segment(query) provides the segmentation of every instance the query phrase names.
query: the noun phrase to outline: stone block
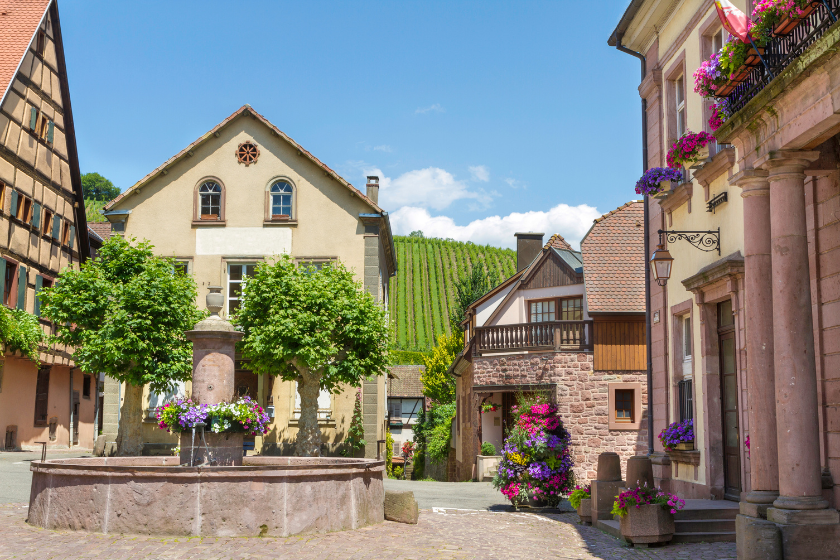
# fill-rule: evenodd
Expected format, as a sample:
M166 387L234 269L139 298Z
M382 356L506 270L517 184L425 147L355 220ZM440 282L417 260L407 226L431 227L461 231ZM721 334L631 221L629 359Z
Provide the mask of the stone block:
M402 492L386 491L384 502L384 516L386 520L402 523L413 524L417 524L419 517L419 508L412 492Z
M634 456L627 459L627 471L626 480L631 487L642 486L655 487L653 476L653 472L651 459L646 456Z
M602 519L612 519L611 511L616 497L620 492L620 488L624 487L625 483L621 480L615 481L603 481L595 480L591 484L592 516L593 520Z
M598 481L621 481L621 470L620 459L617 453L613 452L604 452L599 455L598 460L597 472L598 474Z
M837 510L829 509L797 510L782 509L772 507L767 509L767 520L780 524L813 525L837 525L840 521L840 515Z
M824 525L794 525L778 525L781 535L781 543L782 555L773 558L784 558L784 560L840 560L840 524Z
M669 542L673 537L675 526L673 515L658 505L643 505L638 508L630 508L625 516L620 519L620 530L622 537L635 544L645 544Z
M742 560L769 560L782 559L782 553L781 532L776 524L767 520L740 514L736 518L736 543L737 559ZM746 502L741 502L742 510Z

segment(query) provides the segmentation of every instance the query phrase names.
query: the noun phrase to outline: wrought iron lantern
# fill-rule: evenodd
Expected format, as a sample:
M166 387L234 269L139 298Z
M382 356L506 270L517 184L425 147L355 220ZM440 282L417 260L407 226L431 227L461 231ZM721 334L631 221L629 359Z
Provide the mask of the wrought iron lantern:
M650 262L652 276L660 286L665 286L671 274L672 263L674 259L661 242L657 247L652 256Z

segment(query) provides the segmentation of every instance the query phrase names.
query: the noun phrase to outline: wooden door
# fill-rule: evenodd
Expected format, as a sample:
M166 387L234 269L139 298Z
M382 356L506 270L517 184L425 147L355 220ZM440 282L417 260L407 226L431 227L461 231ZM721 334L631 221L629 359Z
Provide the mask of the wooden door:
M740 460L741 446L739 434L739 422L736 357L734 331L719 334L720 352L721 394L724 461L724 495L726 499L739 501L741 489L740 468Z

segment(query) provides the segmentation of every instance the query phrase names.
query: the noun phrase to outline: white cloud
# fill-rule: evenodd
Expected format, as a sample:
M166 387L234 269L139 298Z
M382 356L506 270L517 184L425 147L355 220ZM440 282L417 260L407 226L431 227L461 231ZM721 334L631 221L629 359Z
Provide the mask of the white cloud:
M387 177L379 168L365 167L363 171L365 176L376 175L380 177L380 206L387 209L408 206L438 210L442 210L459 200L467 201L468 209L475 210L487 208L497 193L493 192L489 193L481 189L471 189L465 181L458 180L444 169L432 167L407 172L395 178Z
M478 181L484 182L488 182L490 177L489 171L483 164L478 166L469 166L468 168L473 180Z
M380 151L388 153L390 153L394 150L388 145L380 145L378 146L374 146L373 149L375 151Z
M445 111L438 102L427 107L420 107L415 110L415 114L425 114L431 112L437 112L444 113Z
M471 241L477 244L487 244L500 247L515 248L514 232L542 232L546 234L546 241L553 233L559 233L571 244L577 248L581 239L590 228L594 219L602 214L595 208L587 205L571 206L564 204L560 204L546 211L515 212L505 216L491 216L486 218L475 220L464 226L458 226L451 217L443 216L432 216L425 208L405 206L390 214L394 234L405 235L415 230L422 230L427 237L450 238L461 241Z
M518 180L511 178L505 178L504 180L511 188L516 189L523 189L528 188L526 184Z

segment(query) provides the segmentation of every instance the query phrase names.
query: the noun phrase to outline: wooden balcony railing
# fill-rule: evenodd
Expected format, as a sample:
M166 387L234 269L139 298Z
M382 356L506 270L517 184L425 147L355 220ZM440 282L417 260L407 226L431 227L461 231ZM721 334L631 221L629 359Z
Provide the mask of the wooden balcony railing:
M476 328L473 350L474 354L495 353L515 351L546 350L564 351L592 350L594 346L593 339L593 320L585 321L558 321L503 325Z

